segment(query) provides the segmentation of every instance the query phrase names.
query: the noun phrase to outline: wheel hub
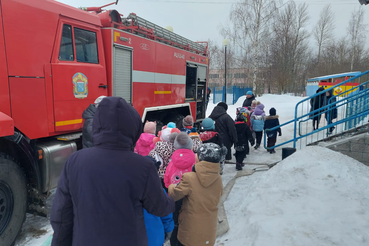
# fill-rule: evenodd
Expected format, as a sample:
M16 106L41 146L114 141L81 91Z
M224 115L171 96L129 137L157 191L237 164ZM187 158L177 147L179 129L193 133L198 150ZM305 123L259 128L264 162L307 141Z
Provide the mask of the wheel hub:
M7 226L9 222L12 215L14 204L14 200L12 191L9 186L5 183L1 181L0 182L0 235L1 235Z

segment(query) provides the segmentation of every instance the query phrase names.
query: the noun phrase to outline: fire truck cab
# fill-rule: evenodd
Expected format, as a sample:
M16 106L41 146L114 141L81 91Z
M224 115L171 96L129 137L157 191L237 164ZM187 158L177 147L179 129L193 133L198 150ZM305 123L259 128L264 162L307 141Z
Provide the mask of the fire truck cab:
M207 42L194 42L152 23L132 13L124 18L115 10L104 11L100 8L89 8L79 9L51 0L0 0L0 239L1 245L11 245L18 234L25 219L26 212L42 215L47 215L45 203L51 189L55 188L61 171L67 158L74 152L82 148L81 141L81 130L83 125L82 112L100 96L119 96L132 104L140 114L143 122L149 120L164 124L172 120L180 127L184 116L191 114L198 124L205 116L206 95L208 72Z

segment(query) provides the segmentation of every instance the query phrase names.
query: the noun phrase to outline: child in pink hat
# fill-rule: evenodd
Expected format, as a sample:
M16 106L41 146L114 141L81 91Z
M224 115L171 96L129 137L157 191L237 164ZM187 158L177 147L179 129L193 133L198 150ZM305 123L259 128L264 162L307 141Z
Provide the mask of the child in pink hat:
M134 151L136 153L143 156L147 156L150 152L155 146L155 144L153 140L155 138L156 126L156 122L152 122L146 121L144 128L144 132L141 134L139 139L136 144Z

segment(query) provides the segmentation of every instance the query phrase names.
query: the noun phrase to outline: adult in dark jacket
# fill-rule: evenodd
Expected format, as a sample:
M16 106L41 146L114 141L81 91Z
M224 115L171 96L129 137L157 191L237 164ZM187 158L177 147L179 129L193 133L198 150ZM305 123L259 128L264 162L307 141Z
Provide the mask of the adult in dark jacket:
M311 108L310 112L311 112L320 108L323 107L325 95L324 94L316 95L315 97L311 98L310 102ZM312 118L313 122L313 129L315 130L319 128L319 124L321 117L321 111L317 111L310 116ZM325 88L321 87L315 92L318 93L324 90L324 89ZM316 124L316 128L315 126Z
M333 90L330 90L326 92L326 96L325 98L324 105L330 105L330 107L326 109L325 117L327 121L327 125L331 124L333 119L336 119L337 117L337 108L335 108L336 106L336 98L333 94ZM329 129L329 133L333 133L331 132L336 128L334 127L330 127Z
M82 135L82 142L83 148L86 148L93 147L92 136L92 126L93 118L94 116L99 103L103 100L102 99L106 97L107 96L100 96L95 100L94 104L90 104L87 109L85 109L82 115L82 117L84 120Z
M243 103L243 106L241 107L251 107L252 101L256 99L257 98L253 95L252 91L248 91L246 94L246 98Z
M215 129L222 137L223 143L227 148L228 151L226 156L226 160L231 160L232 158L232 154L231 149L233 144L237 143L237 134L234 122L232 118L227 114L228 105L224 102L220 102L213 110L210 116L208 117L215 121Z
M142 124L140 116L135 109L123 99L118 97L109 97L103 99L96 111L93 122L93 139L94 147L78 151L69 157L60 176L51 214L51 222L54 232L52 246L59 246L84 245L95 246L107 245L111 246L130 245L144 246L148 245L143 214L143 207L149 213L159 217L166 216L174 211L174 201L164 193L155 167L149 159L134 153L133 148L142 131Z

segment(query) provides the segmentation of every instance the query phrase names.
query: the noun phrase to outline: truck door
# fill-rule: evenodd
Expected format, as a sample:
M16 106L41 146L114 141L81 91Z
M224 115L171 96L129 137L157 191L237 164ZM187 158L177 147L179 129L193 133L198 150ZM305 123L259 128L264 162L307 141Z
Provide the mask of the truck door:
M112 95L115 96L124 98L128 103L132 103L132 49L128 48L129 47L122 46L115 44L114 47L114 55L113 82Z
M52 74L55 132L77 130L82 129L82 112L98 97L102 95L107 96L107 82L102 40L100 28L83 23L61 19L58 32L51 66L52 70Z

